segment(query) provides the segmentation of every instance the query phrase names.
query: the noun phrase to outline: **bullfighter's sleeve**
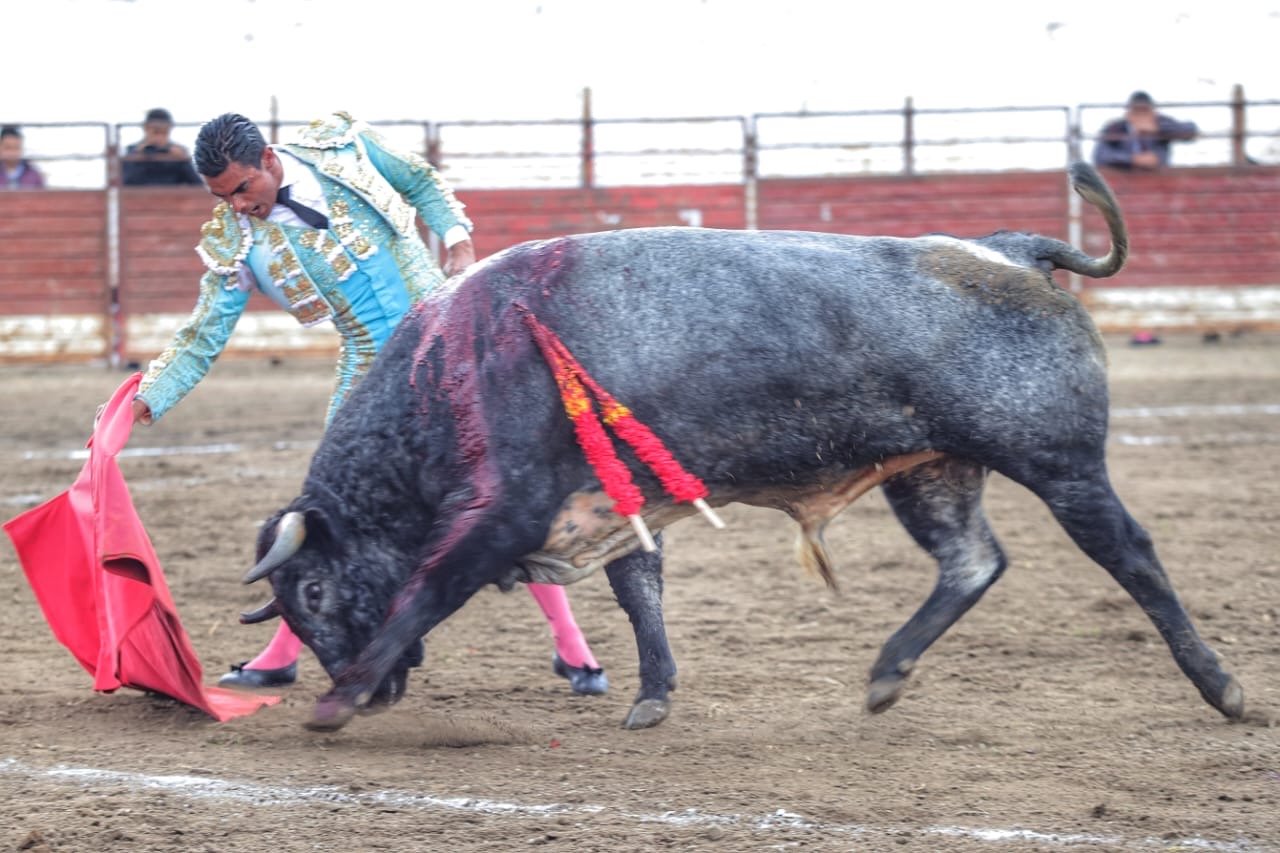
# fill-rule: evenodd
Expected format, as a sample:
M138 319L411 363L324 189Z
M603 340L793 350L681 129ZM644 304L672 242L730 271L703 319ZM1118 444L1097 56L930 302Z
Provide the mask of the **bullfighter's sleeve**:
M150 365L140 385L137 397L146 403L157 420L187 394L205 375L226 344L249 298L249 292L229 282L229 276L209 271L201 279L200 294L195 309L164 351Z
M420 217L437 236L443 238L452 227L461 226L470 234L474 226L464 213L464 205L457 200L450 185L431 164L417 154L393 151L376 131L366 129L359 134L371 163L387 180L417 211Z

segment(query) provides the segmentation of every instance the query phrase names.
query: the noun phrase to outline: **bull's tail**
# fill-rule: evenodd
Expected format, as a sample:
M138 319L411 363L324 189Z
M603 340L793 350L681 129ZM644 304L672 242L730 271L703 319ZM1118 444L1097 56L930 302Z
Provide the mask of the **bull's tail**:
M1101 213L1110 230L1110 249L1106 257L1094 258L1061 241L1052 241L1043 257L1056 268L1064 269L1093 278L1103 278L1113 276L1121 270L1128 258L1128 232L1115 197L1099 173L1089 163L1077 162L1070 166L1069 172L1073 188Z

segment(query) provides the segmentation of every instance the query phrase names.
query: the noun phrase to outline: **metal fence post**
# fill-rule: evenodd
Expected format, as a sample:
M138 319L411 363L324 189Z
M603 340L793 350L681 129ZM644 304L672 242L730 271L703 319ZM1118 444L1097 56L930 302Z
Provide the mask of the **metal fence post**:
M424 121L424 135L425 155L426 161L439 169L442 164L442 145L439 125Z
M581 187L590 188L594 186L595 180L594 161L595 157L593 131L593 124L590 87L584 87L583 94L581 157Z
M905 175L910 176L915 175L914 152L915 141L914 126L915 111L912 97L908 96L905 100L903 113L904 121L903 156L903 169Z
M270 144L278 144L279 140L279 111L277 98L273 95L270 100L269 140Z
M1070 174L1068 170L1065 175L1066 214L1068 241L1071 245L1079 249L1083 249L1083 207L1081 198L1071 185ZM1081 136L1079 110L1077 106L1074 114L1068 109L1066 116L1067 167L1081 158ZM1083 279L1078 273L1072 272L1067 275L1069 292L1081 294L1084 286Z
M758 142L756 116L743 117L743 167L744 189L744 226L746 230L757 230L759 226L758 167Z
M119 155L119 127L107 123L104 127L107 167L107 182L105 190L106 218L106 278L104 343L109 367L118 368L123 360L126 330L119 297L121 262L121 238L120 201L121 169Z
M1245 165L1249 162L1245 147L1246 133L1246 103L1242 84L1235 84L1232 90L1231 104L1232 122L1231 142L1232 156L1232 166L1239 167Z

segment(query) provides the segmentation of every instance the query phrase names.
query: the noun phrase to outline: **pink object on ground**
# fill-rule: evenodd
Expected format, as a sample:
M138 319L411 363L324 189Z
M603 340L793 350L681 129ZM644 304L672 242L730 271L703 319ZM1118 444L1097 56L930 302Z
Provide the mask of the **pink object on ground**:
M135 510L115 457L128 441L133 425L131 405L142 374L134 374L118 388L96 422L89 444L89 459L71 489L3 525L13 542L25 572L54 635L93 677L93 689L109 693L122 686L164 694L201 710L221 721L245 715L280 699L202 685L203 671L181 623L151 542Z

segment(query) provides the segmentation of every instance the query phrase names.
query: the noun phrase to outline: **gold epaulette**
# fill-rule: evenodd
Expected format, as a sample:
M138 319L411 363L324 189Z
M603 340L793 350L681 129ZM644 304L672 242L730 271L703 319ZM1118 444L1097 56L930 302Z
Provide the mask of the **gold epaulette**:
M326 118L314 120L299 132L298 137L292 144L307 148L320 149L339 148L351 144L359 132L367 127L364 123L356 120L346 112L339 111Z
M252 234L241 227L239 218L227 203L223 202L214 207L212 219L201 226L202 239L195 249L209 270L220 275L231 275L237 273L253 245Z

